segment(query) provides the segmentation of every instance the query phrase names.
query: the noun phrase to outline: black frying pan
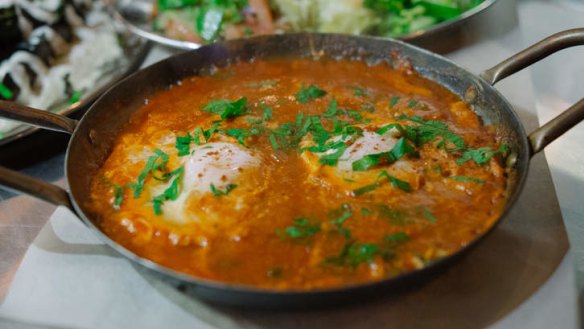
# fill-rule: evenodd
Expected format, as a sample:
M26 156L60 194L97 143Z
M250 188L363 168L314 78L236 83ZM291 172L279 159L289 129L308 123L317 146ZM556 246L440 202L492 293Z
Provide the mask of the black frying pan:
M347 302L384 291L395 291L424 280L450 265L485 237L495 226L460 251L422 269L376 282L339 288L310 291L275 291L198 279L166 268L134 254L106 236L97 225L97 216L88 209L91 179L110 153L118 133L133 113L143 105L144 99L183 78L207 73L210 66L224 66L234 61L264 58L332 57L368 61L393 61L391 54L397 53L407 58L420 75L445 87L469 103L486 124L495 125L503 135L512 151L507 160L510 174L508 189L509 198L504 212L497 223L503 220L516 201L527 175L530 158L559 136L584 119L584 99L546 125L527 135L512 107L492 85L502 79L561 49L577 45L584 45L584 29L576 29L557 34L514 56L477 77L447 59L399 41L378 38L320 34L293 34L260 37L214 44L169 58L136 73L117 84L100 97L80 121L6 102L0 102L0 116L50 129L72 134L66 157L66 175L70 188L70 193L55 186L0 167L0 186L23 193L27 193L57 205L69 207L106 243L141 269L158 277L188 294L224 304L249 307L280 308L319 307Z

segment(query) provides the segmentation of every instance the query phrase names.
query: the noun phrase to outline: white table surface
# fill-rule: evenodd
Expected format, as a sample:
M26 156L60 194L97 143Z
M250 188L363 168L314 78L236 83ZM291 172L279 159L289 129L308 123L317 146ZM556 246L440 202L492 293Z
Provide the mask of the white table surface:
M493 328L579 328L578 296L584 285L584 124L580 124L551 145L545 150L570 240L571 246L569 254L546 284L522 305L504 319L494 325ZM496 86L514 105L539 116L540 123L544 123L559 113L570 104L584 97L584 48L564 51L500 83ZM545 1L525 0L519 2L519 27L503 36L481 42L446 55L472 72L478 73L542 38L551 34L565 29L584 26L584 0ZM155 47L147 60L147 65L169 54L167 50ZM30 328L26 325L4 322L0 318L0 328ZM37 169L31 168L27 171L46 170L47 163ZM59 156L53 161L59 166L63 158ZM0 283L9 285L3 277Z

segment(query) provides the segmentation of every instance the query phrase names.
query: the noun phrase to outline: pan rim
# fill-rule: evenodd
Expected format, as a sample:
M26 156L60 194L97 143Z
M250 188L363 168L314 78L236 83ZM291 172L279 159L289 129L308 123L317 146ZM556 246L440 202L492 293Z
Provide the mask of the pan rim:
M68 145L65 160L65 176L69 182L72 165L70 158L71 146L79 138L79 128L86 124L88 114L99 110L100 103L113 91L121 86L127 84L142 71L151 70L166 63L176 61L183 57L188 57L195 53L210 48L221 48L228 44L260 42L265 39L286 38L321 38L334 37L346 40L364 40L370 42L382 42L388 45L396 44L426 56L434 57L466 73L468 77L479 83L481 87L486 87L505 105L505 109L499 111L506 111L517 125L521 149L516 163L523 167L514 169L519 173L514 189L507 199L504 210L488 229L464 247L445 257L430 263L422 268L395 276L367 282L324 288L305 290L283 290L269 289L250 285L229 283L196 277L171 269L140 256L116 242L98 228L78 203L74 191L70 190L70 198L76 214L103 242L133 263L162 275L168 279L176 280L182 283L214 289L236 294L272 297L306 297L344 293L398 283L426 273L434 271L458 259L474 248L485 238L493 232L496 228L508 215L516 203L524 187L529 167L528 138L523 124L507 99L495 88L479 76L472 73L451 60L440 55L407 43L401 40L370 36L356 36L326 33L313 33L302 32L282 35L259 36L246 39L232 40L204 46L200 48L175 55L142 69L117 82L97 99L81 119ZM441 83L434 81L444 87Z

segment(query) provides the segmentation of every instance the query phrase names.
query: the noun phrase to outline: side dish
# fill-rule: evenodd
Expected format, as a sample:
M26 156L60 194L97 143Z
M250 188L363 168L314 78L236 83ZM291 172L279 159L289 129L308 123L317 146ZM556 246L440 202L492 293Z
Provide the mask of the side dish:
M365 34L394 37L426 29L438 23L456 18L466 11L478 6L484 0L302 0L221 0L157 0L154 15L154 29L174 39L203 43L224 39L233 39L247 36L286 32L302 31Z
M506 205L507 172L502 164L508 148L494 127L484 125L468 105L443 87L420 77L404 63L395 68L385 63L373 65L352 61L282 59L235 63L204 76L188 78L149 98L122 130L108 159L93 177L90 209L98 215L100 228L113 239L138 255L198 278L279 290L311 290L375 281L416 270L457 251L490 228Z
M123 52L118 41L118 36L111 21L98 2L87 0L30 1L25 0L10 0L0 3L0 42L2 46L0 50L0 99L15 101L36 108L54 110L67 107L79 101L85 93L93 91L104 76L115 71L121 62L125 61ZM0 119L0 139L19 125L15 122Z

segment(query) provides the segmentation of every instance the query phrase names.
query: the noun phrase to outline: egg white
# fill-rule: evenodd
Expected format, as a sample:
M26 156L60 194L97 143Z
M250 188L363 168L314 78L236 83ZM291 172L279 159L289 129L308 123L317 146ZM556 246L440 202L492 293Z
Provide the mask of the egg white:
M263 161L262 155L258 152L240 145L235 142L223 141L204 144L191 148L191 154L178 159L184 168L181 190L177 199L165 202L162 207L162 216L163 220L176 226L195 226L199 235L213 235L219 232L236 236L241 234L237 229L237 223L246 219L258 204L257 199L266 187L263 179L266 173L262 165ZM226 195L216 195L212 192L211 185L217 190L225 192L228 185L237 186ZM161 194L171 183L160 186L152 187L151 195Z

